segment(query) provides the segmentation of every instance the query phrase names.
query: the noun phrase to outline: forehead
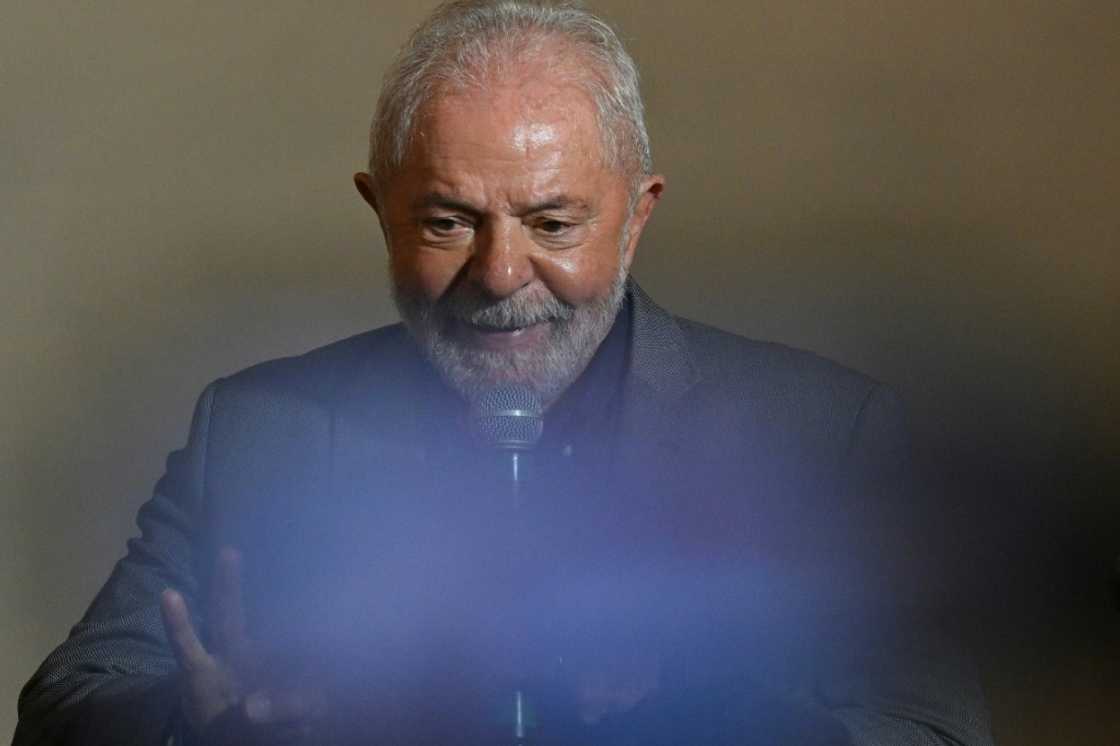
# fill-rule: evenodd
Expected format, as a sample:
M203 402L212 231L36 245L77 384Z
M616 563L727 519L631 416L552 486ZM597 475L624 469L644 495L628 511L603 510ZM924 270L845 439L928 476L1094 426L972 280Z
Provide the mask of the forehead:
M457 189L492 189L500 187L533 189L543 183L568 180L586 181L606 170L602 139L595 107L589 95L577 83L540 76L525 75L478 89L445 91L435 95L421 111L402 169L421 179L439 181Z

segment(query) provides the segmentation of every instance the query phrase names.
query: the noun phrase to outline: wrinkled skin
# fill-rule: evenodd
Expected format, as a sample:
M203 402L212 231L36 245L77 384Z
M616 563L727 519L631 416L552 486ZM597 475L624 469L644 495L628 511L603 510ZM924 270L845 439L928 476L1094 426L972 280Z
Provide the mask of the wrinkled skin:
M543 77L537 70L492 84L485 92L469 91L440 95L422 112L403 166L377 185L364 172L354 176L358 189L377 213L386 239L395 294L404 319L443 377L468 398L500 383L522 383L537 389L547 405L579 375L610 328L641 233L665 185L662 176L647 176L636 187L630 175L605 163L600 130L591 100L575 85Z

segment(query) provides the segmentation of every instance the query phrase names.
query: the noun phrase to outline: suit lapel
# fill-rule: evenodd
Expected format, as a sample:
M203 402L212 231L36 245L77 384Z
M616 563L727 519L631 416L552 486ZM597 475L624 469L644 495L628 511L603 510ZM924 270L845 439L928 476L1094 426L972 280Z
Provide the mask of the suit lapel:
M657 484L666 470L679 460L677 456L687 444L679 427L674 427L687 392L701 380L689 353L683 331L671 315L656 305L632 279L629 286L633 311L629 366L622 393L623 402L616 464L611 476L615 486L632 491L636 480Z
M332 409L331 448L332 500L364 506L364 510L385 508L385 500L403 496L404 491L416 491L414 481L426 472L422 467L428 456L424 435L426 409L432 403L422 387L428 375L420 375L425 362L403 328L394 327L388 338L373 340L356 373L343 387Z

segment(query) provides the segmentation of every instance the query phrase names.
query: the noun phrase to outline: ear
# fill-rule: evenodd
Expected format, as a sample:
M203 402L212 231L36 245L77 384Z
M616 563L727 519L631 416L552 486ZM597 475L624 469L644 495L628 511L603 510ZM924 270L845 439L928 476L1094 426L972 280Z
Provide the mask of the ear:
M390 247L389 233L386 227L386 224L371 176L365 172L358 172L354 174L353 179L355 186L365 202L371 207L378 216L378 220L383 236L386 248Z
M627 245L622 259L627 269L631 266L643 230L652 213L653 209L661 198L666 184L666 178L659 174L654 174L644 178L639 188L639 195L634 206L633 212L627 224L628 236Z
M353 179L355 186L362 197L371 208L380 215L380 212L375 191L372 180L369 174L365 172L358 172L354 174Z

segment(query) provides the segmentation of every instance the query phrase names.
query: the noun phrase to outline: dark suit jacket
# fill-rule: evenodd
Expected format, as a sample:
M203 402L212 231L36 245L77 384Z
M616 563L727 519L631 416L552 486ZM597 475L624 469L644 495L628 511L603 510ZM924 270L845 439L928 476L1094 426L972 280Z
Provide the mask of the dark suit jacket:
M614 455L594 505L576 500L548 520L578 517L552 537L574 556L594 558L573 571L570 598L619 600L616 586L595 587L595 568L616 567L634 593L619 603L620 619L663 617L662 638L679 651L704 638L721 645L693 645L680 668L695 692L718 680L721 692L747 692L738 699L719 702L721 725L702 737L749 743L845 742L861 744L988 744L982 700L969 670L894 612L906 590L921 586L910 558L928 553L897 490L906 462L906 435L897 398L887 387L811 354L749 340L669 315L631 284L632 326L620 421L610 440ZM453 607L458 630L483 621L467 610L478 580L456 574L467 556L457 537L470 535L472 512L448 512L449 485L427 433L439 419L430 370L400 324L356 336L297 357L267 362L210 384L198 401L187 446L169 457L166 472L137 518L141 532L68 640L51 654L22 692L16 743L161 743L176 729L177 671L159 620L158 593L167 586L181 590L205 627L205 587L216 547L233 543L245 552L250 619L280 645L326 659L351 647L356 634L377 624L382 647L359 664L392 670L394 650L406 661L418 642L448 632L418 625L416 610ZM695 708L654 700L644 710L647 743L670 742L671 719L690 717L719 698ZM343 609L339 604L363 591L387 602ZM656 596L674 599L649 615L641 604ZM617 720L608 742L626 742ZM416 546L453 546L432 556ZM750 683L728 687L738 671Z

